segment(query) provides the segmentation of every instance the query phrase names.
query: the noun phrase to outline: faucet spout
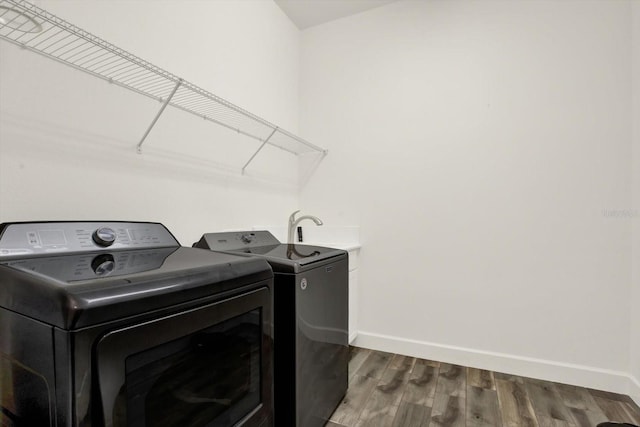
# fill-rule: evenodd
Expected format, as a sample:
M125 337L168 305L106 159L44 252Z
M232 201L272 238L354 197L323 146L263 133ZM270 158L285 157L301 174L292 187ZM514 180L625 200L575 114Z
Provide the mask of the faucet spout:
M303 215L296 219L295 216L301 210L297 210L291 214L289 218L288 227L288 231L287 244L294 244L294 236L297 225L302 221L306 219L313 221L317 226L323 225L323 221L314 216L310 215Z

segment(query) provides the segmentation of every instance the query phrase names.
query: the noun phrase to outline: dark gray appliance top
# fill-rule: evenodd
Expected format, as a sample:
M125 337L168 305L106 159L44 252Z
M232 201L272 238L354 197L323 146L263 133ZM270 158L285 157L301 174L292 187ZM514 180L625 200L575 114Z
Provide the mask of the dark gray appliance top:
M0 258L0 306L64 329L75 329L184 303L236 294L273 277L273 272L265 260L182 247L163 225L155 223L48 222L0 224L0 252L7 251ZM115 240L107 247L95 242L85 231L111 227L115 233L104 231L100 238ZM29 243L33 232L38 240ZM55 230L52 234L43 233L42 230Z
M205 233L198 242L194 243L194 247L229 253L261 257L267 260L275 272L288 273L297 273L312 268L323 262L329 262L335 258L348 256L346 251L340 249L302 244L282 244L268 231L247 231L227 232Z

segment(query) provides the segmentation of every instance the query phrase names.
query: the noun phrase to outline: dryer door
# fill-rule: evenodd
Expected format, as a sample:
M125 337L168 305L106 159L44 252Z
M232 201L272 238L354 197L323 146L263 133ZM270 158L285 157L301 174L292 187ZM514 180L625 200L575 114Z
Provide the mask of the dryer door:
M98 381L106 426L153 427L188 426L257 426L271 416L271 368L269 324L270 314L270 291L265 287L236 297L144 323L113 331L103 336L97 344Z

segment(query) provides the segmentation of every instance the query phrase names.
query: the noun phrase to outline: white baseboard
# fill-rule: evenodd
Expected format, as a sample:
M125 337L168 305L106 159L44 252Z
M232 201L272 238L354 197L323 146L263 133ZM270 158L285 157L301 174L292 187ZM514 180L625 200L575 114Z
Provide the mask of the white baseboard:
M629 395L635 402L639 407L640 405L640 381L636 378L632 376L630 376L630 386Z
M486 351L414 340L366 332L358 331L357 337L353 343L355 346L449 363L521 376L534 378L608 391L628 395L640 406L640 382L627 373L581 365Z

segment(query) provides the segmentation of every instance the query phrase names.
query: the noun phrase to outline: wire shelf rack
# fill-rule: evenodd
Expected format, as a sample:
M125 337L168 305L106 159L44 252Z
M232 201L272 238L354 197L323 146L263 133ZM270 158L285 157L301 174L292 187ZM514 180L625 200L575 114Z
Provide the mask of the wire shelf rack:
M0 38L16 45L150 98L160 101L163 105L137 145L139 153L146 138L166 107L170 106L187 112L261 142L260 146L242 168L243 174L249 164L267 144L295 154L315 152L326 155L326 150L288 132L260 117L235 105L230 102L136 56L28 2L20 0L0 0Z

